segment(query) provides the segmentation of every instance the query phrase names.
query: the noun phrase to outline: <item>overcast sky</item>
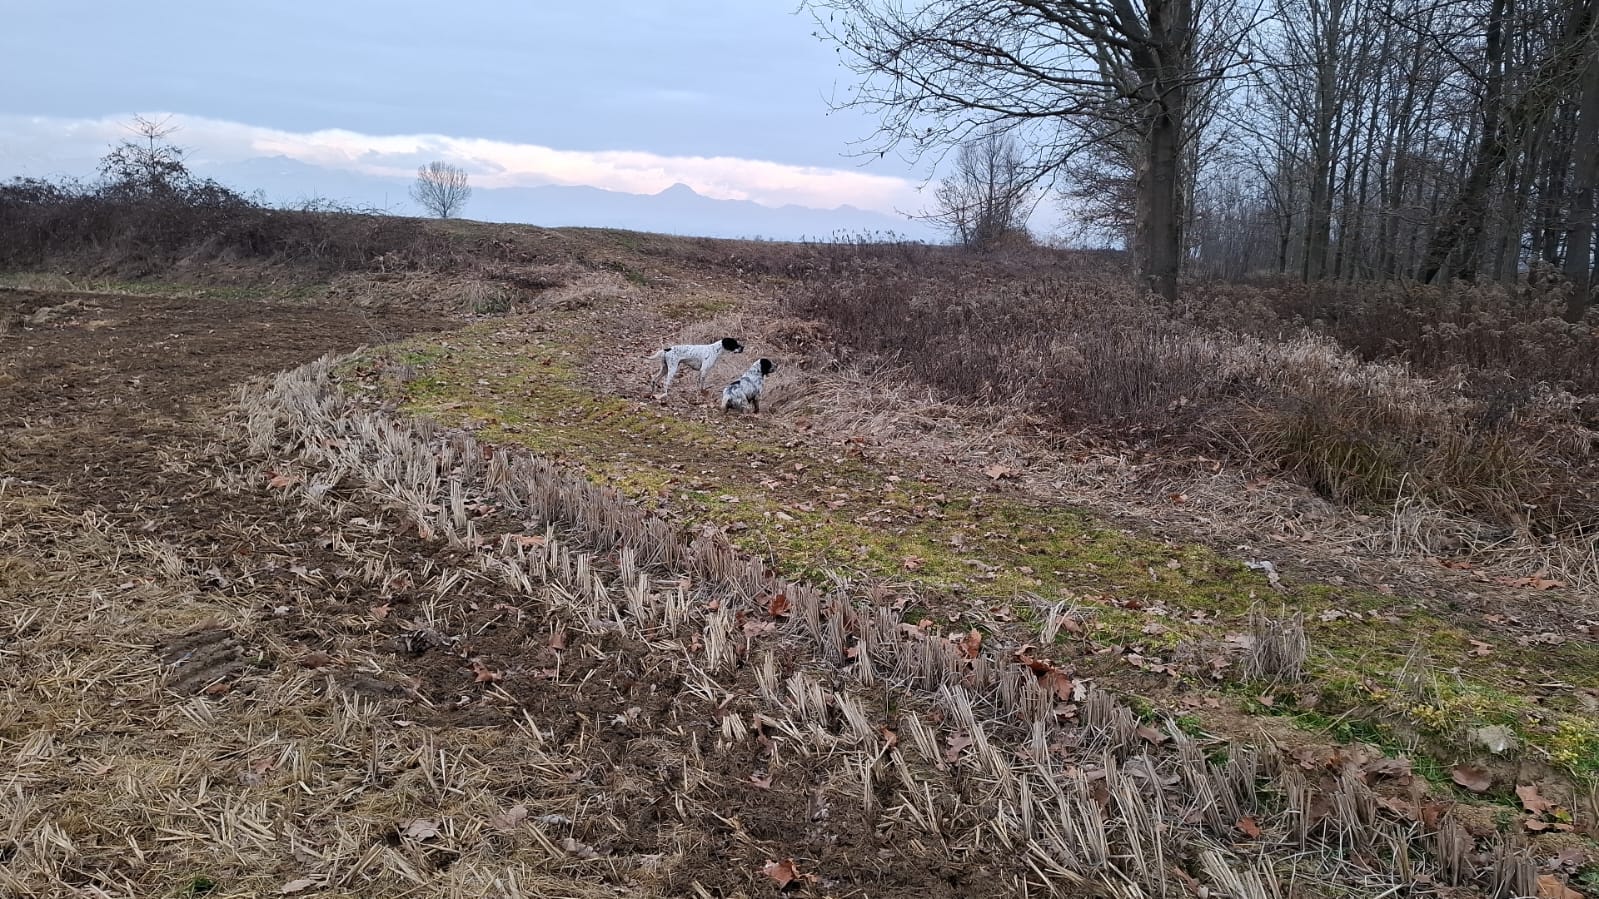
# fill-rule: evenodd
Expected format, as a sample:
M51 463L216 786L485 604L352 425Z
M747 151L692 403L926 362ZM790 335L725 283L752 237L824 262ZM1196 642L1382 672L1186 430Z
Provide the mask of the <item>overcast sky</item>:
M870 135L874 121L857 112L829 112L829 97L846 95L851 78L794 0L529 0L430 2L411 0L277 0L247 3L230 0L0 0L0 176L87 175L133 113L173 115L196 168L273 155L365 175L410 176L420 160L443 158L467 167L476 186L582 185L649 194L681 181L707 197L830 208L843 203L888 213L921 209L920 173L891 156L865 165L848 155L851 142Z

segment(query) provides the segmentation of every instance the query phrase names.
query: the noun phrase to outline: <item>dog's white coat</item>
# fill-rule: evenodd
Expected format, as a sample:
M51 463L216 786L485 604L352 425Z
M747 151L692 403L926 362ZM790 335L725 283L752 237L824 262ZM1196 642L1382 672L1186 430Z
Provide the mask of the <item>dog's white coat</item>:
M711 343L698 345L676 345L664 348L650 356L648 360L659 362L658 368L651 378L651 384L665 377L661 393L663 397L667 394L680 366L685 366L698 372L699 387L703 391L706 387L706 377L724 352L743 353L743 346L734 338L724 338Z

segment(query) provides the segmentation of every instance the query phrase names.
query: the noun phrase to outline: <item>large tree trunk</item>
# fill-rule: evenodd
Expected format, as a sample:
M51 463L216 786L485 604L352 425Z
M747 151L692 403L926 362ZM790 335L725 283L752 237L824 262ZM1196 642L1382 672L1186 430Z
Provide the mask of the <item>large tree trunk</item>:
M1178 297L1178 280L1184 255L1183 146L1187 121L1193 42L1193 0L1145 0L1149 28L1144 32L1131 5L1117 3L1130 33L1139 36L1130 56L1141 83L1136 94L1141 106L1143 154L1138 173L1135 225L1140 272L1150 290L1171 301Z
M1181 124L1167 109L1157 108L1150 117L1146 139L1147 158L1138 196L1138 215L1144 274L1150 290L1169 300L1176 300L1183 245L1180 178L1181 172Z
M1343 107L1338 87L1343 48L1344 0L1331 0L1323 10L1313 3L1307 7L1313 17L1319 15L1325 18L1314 26L1316 84L1310 149L1311 161L1309 204L1304 242L1303 277L1306 281L1319 280L1326 276L1332 217L1332 200L1340 136L1338 126Z
M1576 155L1571 187L1570 224L1567 234L1564 272L1572 287L1565 318L1573 322L1581 320L1592 300L1595 275L1594 242L1599 185L1599 41L1590 38L1586 45L1576 137L1574 147L1583 149ZM1599 16L1599 0L1586 0L1586 21L1591 25Z
M1562 108L1549 118L1540 142L1541 148L1536 160L1535 194L1538 200L1533 208L1534 221L1529 224L1530 237L1529 262L1539 262L1552 268L1559 266L1566 176L1570 168L1572 127L1570 110Z
M1510 0L1493 0L1487 23L1484 56L1485 88L1481 104L1482 128L1476 154L1471 169L1449 213L1430 243L1421 276L1425 282L1443 281L1472 274L1487 207L1488 194L1498 170L1508 155L1508 139L1503 119L1504 51L1503 27Z

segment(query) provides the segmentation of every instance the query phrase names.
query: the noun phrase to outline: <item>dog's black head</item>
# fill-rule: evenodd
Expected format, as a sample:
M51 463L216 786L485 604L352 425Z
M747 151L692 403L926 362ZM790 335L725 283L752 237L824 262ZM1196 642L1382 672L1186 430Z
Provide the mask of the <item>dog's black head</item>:
M758 362L762 376L767 375L772 373L777 367L776 363L767 358L760 358Z
M742 353L744 349L737 339L730 337L723 337L720 342L724 351L735 353Z

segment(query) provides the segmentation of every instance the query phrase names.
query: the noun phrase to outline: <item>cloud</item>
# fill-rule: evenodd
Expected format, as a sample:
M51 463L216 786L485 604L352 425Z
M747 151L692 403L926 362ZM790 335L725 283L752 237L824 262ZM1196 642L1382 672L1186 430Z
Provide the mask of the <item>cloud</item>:
M654 194L679 182L702 195L718 199L747 200L773 207L789 204L824 209L845 205L886 213L919 209L923 204L913 181L850 170L732 157L667 156L638 150L566 150L531 144L432 134L370 135L341 129L293 132L204 117L173 115L167 117L179 130L172 139L190 149L195 164L237 162L252 158L282 156L307 164L361 174L410 179L420 164L439 159L461 166L471 174L474 185L487 188L549 185L586 186L637 194ZM131 135L126 126L131 114L94 119L0 116L0 150L27 174L47 174L64 160L99 157L108 145Z

